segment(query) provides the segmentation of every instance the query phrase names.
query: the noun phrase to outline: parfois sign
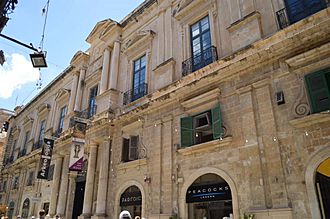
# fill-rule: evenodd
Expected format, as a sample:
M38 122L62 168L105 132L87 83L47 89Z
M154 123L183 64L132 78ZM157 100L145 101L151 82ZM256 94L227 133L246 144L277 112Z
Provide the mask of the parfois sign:
M40 159L38 172L37 177L39 179L47 179L48 177L49 169L51 161L53 147L54 145L54 140L50 139L44 138L44 142L43 142L41 155Z

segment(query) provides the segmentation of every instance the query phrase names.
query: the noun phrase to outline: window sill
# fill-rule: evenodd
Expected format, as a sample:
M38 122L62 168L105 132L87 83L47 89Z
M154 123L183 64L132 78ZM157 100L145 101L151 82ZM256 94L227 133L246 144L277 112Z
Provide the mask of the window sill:
M177 152L183 155L189 155L197 153L201 153L213 150L217 148L223 147L229 145L232 141L232 137L227 137L220 140L219 139L207 142L201 144L195 145L177 150Z
M330 110L323 112L309 115L302 118L296 119L289 121L289 122L293 127L298 128L305 128L314 125L327 122L329 123L330 121Z
M146 158L142 159L138 159L136 160L123 163L120 163L118 166L118 170L120 170L132 168L138 167L144 165L148 164L147 163L147 162Z

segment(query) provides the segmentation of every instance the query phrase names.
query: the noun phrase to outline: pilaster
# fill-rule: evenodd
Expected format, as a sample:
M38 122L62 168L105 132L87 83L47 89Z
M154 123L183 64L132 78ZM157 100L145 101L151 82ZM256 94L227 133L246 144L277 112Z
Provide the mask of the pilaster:
M120 50L120 43L118 40L114 42L114 46L113 51L111 57L110 75L109 84L109 89L113 89L116 90L117 88L117 81L119 69Z
M104 50L103 59L103 63L101 77L100 94L102 94L107 90L108 86L109 73L110 61L110 50L111 49L107 48Z
M49 215L52 217L54 217L56 213L57 200L59 195L60 183L61 174L63 159L63 157L57 157L55 160L55 165L54 169L53 182L51 194L49 211Z
M69 155L65 155L63 162L61 177L61 180L59 194L57 206L57 211L56 209L57 214L63 217L65 214L67 198L68 182L68 178L69 168L68 170L69 164Z
M83 210L82 214L80 218L90 218L92 214L93 195L94 191L94 180L96 168L96 162L97 156L98 146L96 143L92 143L89 147L90 152L89 150L88 166L85 191L84 197Z

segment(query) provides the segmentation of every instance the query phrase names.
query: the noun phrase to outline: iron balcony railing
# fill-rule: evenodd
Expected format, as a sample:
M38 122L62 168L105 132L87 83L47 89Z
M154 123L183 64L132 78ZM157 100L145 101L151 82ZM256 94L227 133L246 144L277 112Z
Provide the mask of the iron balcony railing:
M290 22L288 18L287 13L285 8L282 9L276 12L277 21L280 29L283 29L289 26L290 24Z
M217 60L218 60L217 51L215 46L212 46L204 50L200 53L182 62L182 75L185 76L214 62Z
M143 83L139 85L134 89L130 90L124 93L123 100L123 104L125 105L138 99L146 95L147 95L148 91L148 85L147 83Z

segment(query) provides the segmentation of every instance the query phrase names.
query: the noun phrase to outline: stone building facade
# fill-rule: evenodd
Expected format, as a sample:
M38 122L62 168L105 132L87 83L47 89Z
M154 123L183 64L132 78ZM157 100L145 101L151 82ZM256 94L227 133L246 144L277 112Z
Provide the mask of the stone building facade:
M98 22L87 38L90 48L85 52L78 51L72 59L69 67L63 72L39 94L10 119L10 125L5 166L1 173L1 183L7 183L1 202L9 206L10 217L20 214L25 218L35 214L43 207L52 218L56 213L63 218L117 218L121 210L129 210L132 215L150 219L159 218L165 219L172 218L194 219L205 218L238 218L245 213L254 214L257 219L284 218L328 218L330 210L328 192L329 188L330 128L330 11L325 0L302 1L280 0L263 1L191 0L147 0L119 22L109 19ZM55 143L47 180L36 179L43 138L54 139ZM72 150L78 153L80 149L72 147L78 140L84 144L84 164L81 172L70 171L68 167L73 155Z

